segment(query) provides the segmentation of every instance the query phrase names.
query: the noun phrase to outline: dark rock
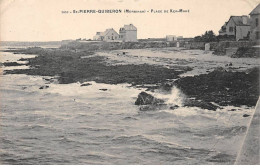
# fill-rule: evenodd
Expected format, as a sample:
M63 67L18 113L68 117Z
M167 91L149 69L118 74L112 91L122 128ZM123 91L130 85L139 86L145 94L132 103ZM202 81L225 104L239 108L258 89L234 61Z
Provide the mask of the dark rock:
M163 104L164 102L163 100L155 98L155 97L145 92L141 92L138 96L137 100L135 101L135 105L156 105Z
M46 89L50 87L48 86L47 84L46 86L42 86L38 89Z
M102 91L107 91L109 89L98 89Z
M28 58L20 58L19 61L28 61Z
M84 86L89 86L93 84L90 83L85 83L80 85L81 87Z
M174 84L189 98L193 97L197 100L201 100L204 102L214 102L222 106L227 106L229 105L238 107L242 105L245 105L250 107L255 106L257 101L259 97L259 68L254 68L245 72L237 72L227 71L222 68L218 68L208 74L203 74L192 77L186 77L178 79Z
M174 110L180 107L177 105L175 105L170 107L171 110Z
M49 82L49 83L54 82L54 79L56 78L42 78L45 80Z
M249 117L251 115L245 114L244 113L243 117Z
M170 92L173 86L173 84L171 83L165 83L161 85L160 88L162 91Z
M193 107L201 107L199 108L206 109L216 111L218 108L219 107L209 102L194 100L188 99L190 100L186 100L184 103L184 106Z
M22 64L15 62L4 62L3 65L6 66L19 66L24 65L26 64Z
M260 49L257 47L239 47L236 52L236 53L231 56L231 57L236 58L248 57L249 58L259 58L260 56Z

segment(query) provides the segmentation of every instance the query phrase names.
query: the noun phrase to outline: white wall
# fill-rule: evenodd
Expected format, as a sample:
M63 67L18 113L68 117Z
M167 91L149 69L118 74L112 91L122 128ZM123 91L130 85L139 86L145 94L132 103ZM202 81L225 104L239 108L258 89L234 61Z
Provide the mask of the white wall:
M250 26L236 26L236 40L239 41L237 40L242 39L247 36L249 31L250 31Z
M125 42L136 42L137 40L137 31L126 31L125 38L124 37Z
M233 20L232 19L227 23L226 30L226 34L229 35L235 35L235 24ZM231 32L229 31L230 27L233 27L233 32Z

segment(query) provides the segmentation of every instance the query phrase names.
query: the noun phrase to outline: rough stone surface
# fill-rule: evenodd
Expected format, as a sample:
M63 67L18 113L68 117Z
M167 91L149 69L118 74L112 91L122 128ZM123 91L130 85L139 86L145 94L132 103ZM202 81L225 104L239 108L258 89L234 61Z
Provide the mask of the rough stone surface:
M163 100L155 98L155 97L145 92L141 92L138 96L137 100L135 101L135 105L156 105L163 104L164 102Z

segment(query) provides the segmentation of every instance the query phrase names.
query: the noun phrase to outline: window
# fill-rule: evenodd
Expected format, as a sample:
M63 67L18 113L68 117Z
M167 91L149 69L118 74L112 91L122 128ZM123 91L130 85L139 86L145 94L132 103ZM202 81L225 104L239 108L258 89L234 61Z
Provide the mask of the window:
M233 27L229 27L229 32L233 32Z
M256 32L256 39L260 39L259 34L259 32Z
M255 21L256 27L257 27L259 23L258 22L258 18L256 18Z

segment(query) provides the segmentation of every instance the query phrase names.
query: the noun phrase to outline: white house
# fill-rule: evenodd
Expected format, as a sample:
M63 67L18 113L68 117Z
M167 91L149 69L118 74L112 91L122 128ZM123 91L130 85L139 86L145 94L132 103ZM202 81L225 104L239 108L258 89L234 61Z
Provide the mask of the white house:
M251 19L250 26L251 26L250 29L250 38L251 40L260 42L260 27L259 23L260 19L260 4L259 4L250 12L249 16L250 14L250 21Z
M227 35L229 36L233 35L237 41L244 38L248 37L250 30L250 21L248 16L244 15L242 16L231 16L228 21L224 24L219 32L220 35Z
M102 41L112 42L115 41L119 41L119 34L112 28L108 29L107 29L103 32L97 32L95 36L94 35L93 40Z
M166 41L177 41L177 37L174 35L167 35L166 37Z
M130 25L124 25L124 27L121 27L119 30L119 39L124 42L137 42L137 28L132 24L128 24Z

